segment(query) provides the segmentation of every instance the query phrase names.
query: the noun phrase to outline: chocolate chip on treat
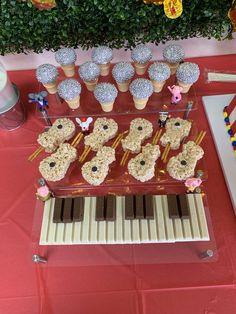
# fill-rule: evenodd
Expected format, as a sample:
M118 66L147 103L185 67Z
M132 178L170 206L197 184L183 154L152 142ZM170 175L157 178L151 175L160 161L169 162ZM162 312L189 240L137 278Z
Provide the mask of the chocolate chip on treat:
M51 167L51 168L55 166L57 164L54 162L50 162L49 166Z
M175 126L180 126L180 124L181 123L177 122L176 121Z
M62 129L63 127L64 126L60 124L56 127L59 129Z
M103 125L103 129L106 130L108 129L108 126L107 125Z
M180 164L181 162L181 165L187 165L187 162L185 160L181 160Z
M92 169L93 172L96 172L98 170L96 166L93 166Z
M138 128L139 131L142 131L143 129L140 125Z
M140 163L142 166L145 165L145 161L143 160L141 160Z

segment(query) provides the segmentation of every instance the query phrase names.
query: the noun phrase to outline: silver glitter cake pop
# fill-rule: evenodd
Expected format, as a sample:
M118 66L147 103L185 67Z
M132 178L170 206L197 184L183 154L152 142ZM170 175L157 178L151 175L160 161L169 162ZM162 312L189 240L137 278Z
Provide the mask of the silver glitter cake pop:
M132 50L131 55L132 60L137 63L143 64L149 61L152 57L152 53L150 49L145 45L143 44L141 44L137 46Z
M143 99L151 96L153 92L153 86L151 82L147 79L136 79L130 84L129 88L130 92L134 98Z
M130 62L119 62L113 67L112 71L112 75L116 81L117 82L121 82L119 83L130 80L134 75L135 71L133 66L132 66Z
M81 91L81 86L79 82L74 79L66 79L59 83L58 88L58 93L60 96L61 97L66 100L72 100L80 95Z
M40 65L36 70L36 76L37 80L43 84L47 84L53 82L57 80L59 73L57 69L54 65L48 64L42 64L44 65Z
M77 57L75 52L74 49L70 48L62 48L55 52L55 58L58 63L62 65L67 65L74 64L76 60Z
M93 49L91 59L92 57L92 61L98 64L105 64L109 63L112 59L113 57L113 53L111 48L105 46L101 46Z
M189 62L185 62L181 64L180 64L177 70L176 74L177 80L186 84L191 84L195 83L198 79L200 74L200 71L198 65L194 63Z
M115 85L108 83L100 83L99 85L98 83L94 91L94 95L97 100L101 103L112 102L114 101L118 94L118 92L115 86Z
M149 78L154 81L165 81L170 77L171 73L169 66L167 64L159 62L155 62L150 66L148 70Z
M164 60L165 60L170 63L178 63L182 61L183 61L184 57L185 57L185 53L182 47L178 45L173 44L166 47L163 51L163 56Z
M99 77L100 73L100 69L98 65L96 63L89 61L90 62L86 62L79 67L79 74L81 78L85 81L93 81L97 79Z

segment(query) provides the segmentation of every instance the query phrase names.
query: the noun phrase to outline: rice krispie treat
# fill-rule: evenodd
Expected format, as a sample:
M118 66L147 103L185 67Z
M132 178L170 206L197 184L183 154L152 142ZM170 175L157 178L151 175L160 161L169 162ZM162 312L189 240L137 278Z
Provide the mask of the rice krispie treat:
M89 161L84 164L81 169L82 171L82 175L85 180L92 185L99 185L104 181L108 174L109 170L109 166L112 162L116 160L115 155L115 151L112 147L108 147L104 146L105 147L100 148L97 153L96 156Z
M143 147L142 148L142 152L135 157L131 159L130 160L128 164L128 170L129 174L133 176L136 179L142 182L145 182L149 180L154 177L155 171L155 165L156 161L160 155L160 152L159 145L153 145L149 143Z
M77 159L77 150L72 146L68 143L62 143L59 147L57 151L55 153L41 161L39 166L39 170L41 174L46 180L51 181L58 181L64 178L69 167L71 163Z
M129 134L128 134L126 138L121 141L124 151L128 150L133 153L138 153L140 152L142 143L148 138L152 136L153 131L153 127L151 122L145 119L141 118L137 118L133 120L132 120L130 124Z
M179 118L171 118L167 120L165 127L166 131L165 132L160 139L160 141L161 145L165 147L168 144L170 144L170 148L174 150L178 149L180 146L180 144L184 137L188 136L191 128L191 122L187 120L182 119L178 117Z
M60 144L73 137L75 133L75 125L70 119L66 118L58 118L60 119L56 119L52 126L46 131L39 135L37 141L45 150L45 151L50 153L51 152L55 151Z
M93 151L98 151L106 142L115 137L118 131L118 125L113 119L103 118L99 118L95 121L94 125L93 132L88 135L84 137L84 142L86 146L90 146Z
M192 141L188 141L187 143L183 145L183 151L177 155L173 157L171 157L167 164L167 170L170 176L175 179L178 180L185 180L190 177L194 176L194 171L198 160L199 160L203 157L204 153L203 149Z

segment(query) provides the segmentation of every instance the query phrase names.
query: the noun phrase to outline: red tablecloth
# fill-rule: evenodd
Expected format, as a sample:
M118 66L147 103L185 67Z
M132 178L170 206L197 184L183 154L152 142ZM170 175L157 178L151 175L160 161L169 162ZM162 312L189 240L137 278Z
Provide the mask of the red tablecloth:
M235 93L236 84L222 83L205 83L204 69L236 71L235 55L215 57L197 58L190 60L198 63L201 69L201 77L196 86L199 99L199 109L189 116L197 121L199 129L207 129L207 135L203 142L207 150L205 161L209 176L205 185L207 193L210 212L218 253L218 259L214 262L168 263L145 265L128 265L78 266L74 263L70 266L66 264L50 265L50 257L47 265L37 265L32 263L31 259L34 249L32 242L32 232L35 207L35 187L33 183L38 175L38 170L30 165L27 158L32 151L32 145L43 126L42 121L35 116L32 107L28 104L27 93L35 90L36 84L33 71L14 71L10 73L11 78L21 90L22 100L27 108L27 120L21 128L12 132L0 132L1 181L0 186L1 195L0 210L0 314L23 314L46 313L69 314L73 313L86 314L94 313L103 314L117 313L129 314L176 313L187 314L191 313L226 314L236 313L236 291L235 287L236 273L236 225L235 218L222 172L203 108L200 95Z

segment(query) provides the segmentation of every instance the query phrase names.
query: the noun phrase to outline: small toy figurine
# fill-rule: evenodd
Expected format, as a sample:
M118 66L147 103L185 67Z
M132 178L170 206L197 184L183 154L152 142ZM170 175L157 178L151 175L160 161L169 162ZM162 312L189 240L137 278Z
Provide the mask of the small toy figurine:
M44 98L49 94L45 91L42 91L38 93L30 93L28 94L29 100L29 102L32 102L37 104L47 124L47 125L51 126L52 124L48 116L48 114L46 108L48 108L48 101Z
M91 117L86 118L82 117L81 119L79 118L77 118L75 119L77 123L78 123L81 128L83 133L87 135L89 132L89 126L91 122L92 124L93 118Z
M48 185L47 185L45 180L42 178L38 180L40 181L39 182L41 186L38 189L37 187L36 197L37 199L42 201L44 202L51 198L53 195L51 191L49 189Z
M182 93L183 88L179 86L175 85L171 86L168 86L168 88L172 95L171 102L173 104L177 104L182 98L181 91Z
M187 187L187 193L194 193L195 190L201 185L202 181L200 177L194 178L193 176L192 178L188 178L185 182L185 186Z
M169 112L159 112L159 121L158 119L159 126L160 128L164 128L166 124L167 121L170 117L168 113Z

